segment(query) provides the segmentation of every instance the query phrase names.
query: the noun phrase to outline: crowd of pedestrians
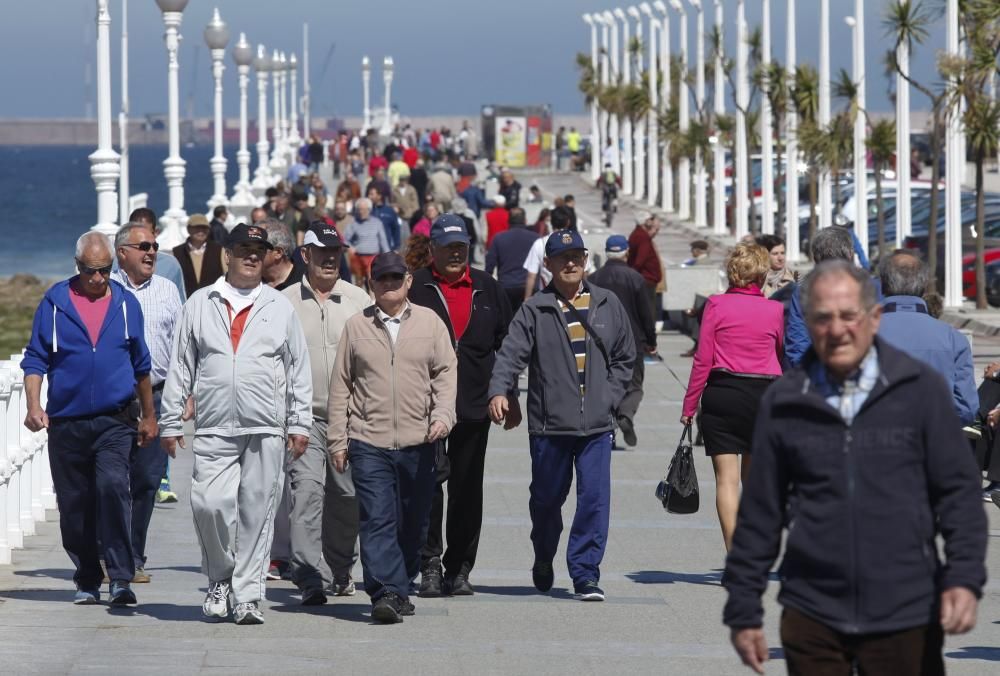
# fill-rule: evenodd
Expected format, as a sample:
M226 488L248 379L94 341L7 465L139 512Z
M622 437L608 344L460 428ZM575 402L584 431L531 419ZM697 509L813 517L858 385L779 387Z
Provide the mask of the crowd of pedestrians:
M578 600L602 601L601 566L609 541L612 447L634 445L648 357L656 357L659 296L668 280L656 242L661 225L655 214L639 212L632 233L607 237L600 269L584 242L572 195L561 196L529 223L522 204L536 201L508 168L497 172L497 195L488 199L474 164L478 140L467 126L460 131L399 129L390 140L342 133L328 148L339 183L330 195L315 171L325 158L316 138L246 222L233 225L225 207L189 218L185 243L161 253L153 211L137 209L112 239L85 233L75 246L76 275L52 287L38 308L24 360L28 429L47 429L63 544L75 567L76 604L98 603L106 575L111 604L136 604L133 584L154 582L146 571L152 505L170 496L168 459L185 449L194 459L190 500L207 583L204 616L260 625L267 579L290 578L307 607L364 590L370 597L374 622L392 624L414 614L414 597L471 596L483 522L485 462L492 424L511 429L527 423L533 585L544 594L554 586L564 504L575 479L576 506L566 548L567 572ZM968 340L933 316L922 296L929 282L925 263L905 250L882 257L876 277L855 264L853 239L843 228L827 228L812 239L813 270L800 279L785 263L783 240L772 235L734 245L724 260L727 289L706 301L680 422L699 427L715 473L717 511L726 553L724 623L742 660L759 672L768 656L760 600L787 529L782 575L781 637L790 672L811 675L836 663L839 672L942 673L942 635L971 630L985 580L986 525L974 452L962 426L986 436L1000 420L998 364L977 393ZM563 131L557 148L564 159L579 153L579 134ZM688 264L705 265L707 243ZM935 536L943 536L945 561L937 556Z

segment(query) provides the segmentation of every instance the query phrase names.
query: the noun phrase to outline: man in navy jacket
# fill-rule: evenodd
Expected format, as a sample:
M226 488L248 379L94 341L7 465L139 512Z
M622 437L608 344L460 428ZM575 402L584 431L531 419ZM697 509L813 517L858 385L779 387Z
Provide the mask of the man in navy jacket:
M31 338L21 364L27 400L26 427L34 433L47 428L52 476L60 513L60 527L64 547L75 565L76 605L96 604L100 597L99 586L103 577L99 559L102 552L110 580L111 604L136 604L136 599L129 586L135 572L131 541L130 453L135 439L143 447L158 435L150 378L151 357L143 337L143 314L137 298L111 279L112 251L107 236L88 232L77 241L76 260L79 274L50 288L35 313ZM43 411L40 400L43 376L48 379L47 404ZM135 400L137 393L142 417L137 421Z
M752 446L753 459L724 576L729 597L723 613L734 646L744 663L761 673L767 656L761 599L786 526L788 530L781 570L781 637L789 674L850 673L855 663L861 673L943 674L943 633L960 634L973 629L986 572L987 521L980 502L979 476L943 379L935 370L876 337L882 312L871 277L846 260L821 262L804 283L801 298L813 346L801 364L773 384L761 401ZM943 536L945 562L937 559L936 535Z

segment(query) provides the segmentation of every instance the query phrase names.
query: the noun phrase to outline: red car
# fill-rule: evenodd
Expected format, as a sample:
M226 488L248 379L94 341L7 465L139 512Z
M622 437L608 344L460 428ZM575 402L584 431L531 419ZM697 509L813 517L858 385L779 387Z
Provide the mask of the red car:
M976 297L976 281L975 266L976 258L975 254L965 254L962 260L962 277L963 297L974 300ZM992 262L1000 260L1000 248L994 248L984 250L984 266L988 266Z

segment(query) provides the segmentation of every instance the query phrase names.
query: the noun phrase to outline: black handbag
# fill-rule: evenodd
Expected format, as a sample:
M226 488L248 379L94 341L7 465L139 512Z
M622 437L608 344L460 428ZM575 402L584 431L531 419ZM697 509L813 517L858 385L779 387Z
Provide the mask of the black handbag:
M668 467L666 476L657 486L655 495L667 512L675 514L689 514L697 512L699 507L699 494L697 477L693 457L691 425L685 425L680 441L673 457Z

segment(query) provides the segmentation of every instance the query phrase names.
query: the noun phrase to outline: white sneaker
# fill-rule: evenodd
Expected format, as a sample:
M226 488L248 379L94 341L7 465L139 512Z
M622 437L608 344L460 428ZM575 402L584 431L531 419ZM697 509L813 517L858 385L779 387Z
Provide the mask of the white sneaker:
M248 625L263 624L264 620L263 616L256 602L238 603L234 610L234 619L236 624L241 625Z
M228 580L211 583L203 605L203 614L207 617L221 618L224 619L229 617L230 611L230 606L229 599L231 592L231 585Z

